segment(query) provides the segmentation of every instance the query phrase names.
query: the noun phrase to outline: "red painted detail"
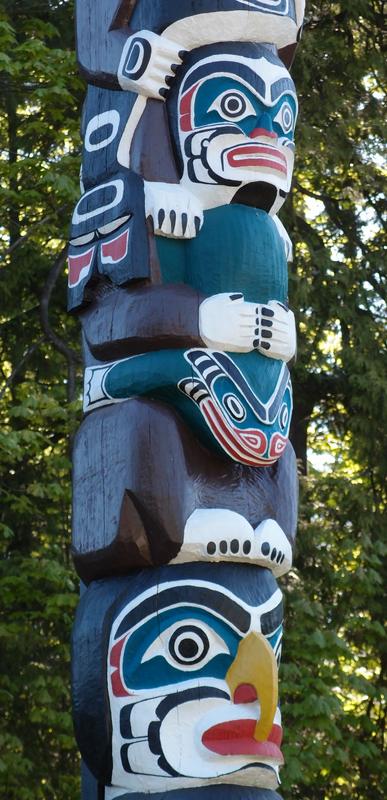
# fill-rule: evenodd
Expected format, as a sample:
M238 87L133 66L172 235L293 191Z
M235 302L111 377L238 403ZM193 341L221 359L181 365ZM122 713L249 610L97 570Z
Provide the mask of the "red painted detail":
M267 137L268 138L275 140L279 139L278 138L277 134L275 132L262 128L256 127L258 128L253 129L249 135L249 138Z
M126 257L128 251L129 233L129 229L126 230L107 242L102 243L101 248L101 260L103 264L110 263L117 263Z
M186 92L181 98L179 111L180 115L180 129L184 132L188 132L192 130L192 102L193 96L196 90L199 83L197 83Z
M234 704L242 704L254 702L258 699L257 694L255 687L251 684L240 684L236 689L234 693L233 700Z
M288 438L283 436L278 433L272 435L270 442L269 456L278 458L283 452L287 444Z
M260 166L273 169L287 175L287 164L286 157L281 153L279 149L271 146L247 144L235 147L227 152L227 161L231 167L236 168L251 166Z
M68 255L68 284L70 288L74 288L81 280L85 278L90 270L93 260L95 249L95 245L93 247L76 255Z
M119 668L120 662L122 650L126 640L126 637L124 637L112 646L110 653L110 666Z
M130 695L130 694L125 687L122 681L120 668L122 651L127 638L125 635L124 637L112 646L110 653L110 657L109 659L111 667L115 668L111 675L110 674L111 685L114 696L119 697L124 697Z
M130 693L127 691L122 682L119 670L117 669L112 673L110 677L112 690L115 697L124 697L129 696Z
M267 445L267 439L264 433L258 429L249 429L246 431L241 431L237 428L229 425L215 403L210 397L200 403L200 409L211 431L221 446L235 461L251 466L266 466L275 462L278 458L263 457L266 451Z
M274 760L279 765L284 763L283 756L279 746L282 738L282 727L274 725L268 739L264 742L259 742L254 739L255 726L257 721L253 719L241 719L224 722L214 726L206 731L202 737L202 743L207 749L220 755L249 755L260 756L266 759Z

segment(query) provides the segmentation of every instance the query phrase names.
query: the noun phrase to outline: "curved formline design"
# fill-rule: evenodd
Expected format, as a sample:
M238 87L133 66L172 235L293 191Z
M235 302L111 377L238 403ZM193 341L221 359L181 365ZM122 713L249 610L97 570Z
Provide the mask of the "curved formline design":
M291 569L297 521L297 468L289 434L292 411L291 365L296 352L295 317L288 304L288 265L293 247L278 215L291 187L298 94L289 70L303 26L304 0L120 0L76 0L77 52L80 69L88 84L82 120L83 150L80 197L72 216L68 263L68 308L81 320L85 369L84 418L76 438L73 459L73 559L84 586L73 630L73 702L75 729L83 761L82 800L138 800L150 795L156 800L214 800L221 794L229 800L279 800L282 732L278 675L282 645L283 603L277 580Z

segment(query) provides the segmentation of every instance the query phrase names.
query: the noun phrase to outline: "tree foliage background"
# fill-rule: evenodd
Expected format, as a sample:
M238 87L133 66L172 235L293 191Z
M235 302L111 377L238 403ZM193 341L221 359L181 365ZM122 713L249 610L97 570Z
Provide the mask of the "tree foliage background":
M383 626L383 516L386 492L386 377L385 274L382 261L384 60L382 44L383 3L378 0L308 1L304 37L293 69L301 106L294 189L282 216L295 244L295 259L291 271L291 304L298 316L299 356L294 372L295 398L294 442L304 474L307 451L310 464L302 479L297 565L283 582L287 597L287 620L281 687L286 737L283 798L308 800L382 800L387 792L382 754L385 719L383 696L386 667L386 642ZM0 143L1 207L0 230L1 361L0 504L0 795L8 800L76 800L79 796L79 762L72 732L69 691L69 638L79 588L69 557L70 527L70 439L80 420L81 368L77 322L65 313L64 249L72 207L77 198L80 157L79 119L84 87L76 72L72 0L0 0Z

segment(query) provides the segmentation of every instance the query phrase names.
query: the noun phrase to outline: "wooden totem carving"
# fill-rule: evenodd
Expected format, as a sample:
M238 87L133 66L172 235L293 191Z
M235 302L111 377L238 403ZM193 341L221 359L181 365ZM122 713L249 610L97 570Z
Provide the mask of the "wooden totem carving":
M289 70L303 22L304 0L84 0L77 0L77 44L80 69L88 83L82 126L84 144L80 199L73 214L69 255L69 308L82 322L85 369L84 420L76 437L74 456L73 557L84 586L73 633L73 694L75 729L84 764L83 800L136 800L149 794L160 800L170 791L175 798L275 800L279 781L282 732L278 693L278 671L282 633L282 596L277 580L291 568L297 516L296 460L288 436L293 406L289 366L296 349L294 316L287 303L287 264L292 244L277 216L291 185L298 97Z

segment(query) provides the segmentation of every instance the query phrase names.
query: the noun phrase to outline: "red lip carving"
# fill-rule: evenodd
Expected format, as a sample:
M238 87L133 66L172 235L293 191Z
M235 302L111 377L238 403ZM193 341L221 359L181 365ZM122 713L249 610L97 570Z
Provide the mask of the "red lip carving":
M238 720L228 721L214 726L206 731L202 737L202 743L207 749L220 755L253 755L273 759L280 765L284 763L283 757L280 747L282 740L282 727L278 725L273 725L271 732L267 740L263 742L256 741L254 738L254 732L257 720L249 719Z
M234 168L252 166L260 166L273 169L287 176L287 162L285 156L281 153L279 149L269 146L253 144L245 144L231 149L227 154L227 160L230 166Z

